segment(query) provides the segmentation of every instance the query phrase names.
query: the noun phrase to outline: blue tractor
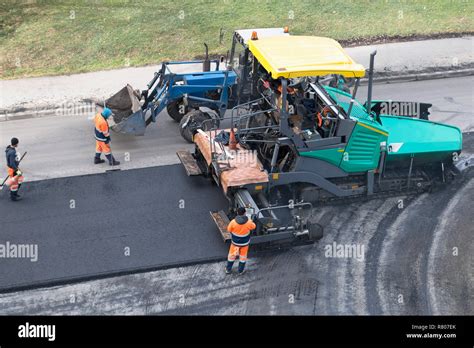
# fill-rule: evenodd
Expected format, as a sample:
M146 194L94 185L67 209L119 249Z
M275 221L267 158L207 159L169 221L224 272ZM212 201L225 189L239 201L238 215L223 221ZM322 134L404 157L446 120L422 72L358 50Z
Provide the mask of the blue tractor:
M148 83L146 91L134 90L129 84L104 102L113 112L113 117L115 124L111 127L114 131L126 134L144 135L146 127L157 119L158 115L166 108L169 115L172 119L179 123L180 132L184 139L191 142L196 131L200 128L205 130L218 127L227 109L249 100L258 82L252 80L252 59L247 42L252 39L252 33L258 31L259 37L289 35L287 28L267 28L263 29L252 29L236 30L233 35L232 45L228 59L221 58L210 60L208 54L208 48L205 43L206 52L205 60L163 62L159 71L155 72L153 79ZM201 71L180 73L178 71L198 69Z

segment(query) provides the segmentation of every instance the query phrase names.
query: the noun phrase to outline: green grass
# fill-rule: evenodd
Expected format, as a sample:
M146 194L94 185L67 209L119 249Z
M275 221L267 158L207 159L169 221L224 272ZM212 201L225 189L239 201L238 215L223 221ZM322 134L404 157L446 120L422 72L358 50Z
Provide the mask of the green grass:
M232 30L239 28L289 26L292 34L321 35L343 40L381 36L467 32L474 31L472 0L299 0L291 1L269 0L159 0L154 1L126 0L84 0L80 1L0 0L0 61L2 78L63 74L159 63L163 60L178 60L194 58L203 54L203 42L208 42L211 54L223 54L230 48ZM222 43L218 42L221 27L224 31Z

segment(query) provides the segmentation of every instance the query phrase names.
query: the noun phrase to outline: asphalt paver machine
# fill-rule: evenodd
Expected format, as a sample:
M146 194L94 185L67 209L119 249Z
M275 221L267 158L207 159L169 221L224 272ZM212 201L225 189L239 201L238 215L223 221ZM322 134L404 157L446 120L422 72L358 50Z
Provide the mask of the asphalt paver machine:
M363 104L357 101L356 96L360 81L366 72L363 66L354 62L336 41L329 38L304 36L283 36L259 38L258 31L248 43L251 65L249 90L250 100L232 108L229 129L198 129L194 135L194 152L182 151L177 153L189 175L205 175L221 187L229 202L229 207L211 214L225 240L230 240L226 227L238 207L244 207L258 225L252 236L252 243L267 246L313 242L322 237L324 226L312 219L314 208L322 204L354 202L371 198L423 192L450 181L458 173L457 165L462 147L462 133L458 128L428 120L428 104L412 103L420 109L396 115L385 104L391 101L372 101L372 79L375 51L371 56L369 73L368 100ZM354 81L352 93L323 84L319 82L326 76L335 74Z

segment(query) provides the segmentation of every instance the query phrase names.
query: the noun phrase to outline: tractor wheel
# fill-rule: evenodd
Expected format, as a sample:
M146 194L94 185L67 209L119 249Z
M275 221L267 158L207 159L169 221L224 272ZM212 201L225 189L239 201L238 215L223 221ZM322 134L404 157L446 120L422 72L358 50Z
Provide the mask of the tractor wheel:
M199 128L203 129L205 131L210 130L216 122L207 122L203 124L203 122L212 118L210 114L197 109L198 110L192 110L189 112L181 119L179 127L180 133L185 140L191 143L193 142L193 137Z
M185 105L183 104L183 100L179 99L173 102L172 102L167 105L167 110L168 114L174 121L179 122L180 122L183 117L188 111L189 108Z
M320 224L311 222L308 221L307 225L309 232L309 240L314 242L322 238L323 236L323 228Z

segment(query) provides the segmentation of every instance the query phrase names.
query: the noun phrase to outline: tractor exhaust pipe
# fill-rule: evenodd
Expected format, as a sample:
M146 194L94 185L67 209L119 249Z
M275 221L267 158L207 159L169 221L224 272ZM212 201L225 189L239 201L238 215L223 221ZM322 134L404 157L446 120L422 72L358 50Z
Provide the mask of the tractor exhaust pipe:
M372 94L373 80L374 60L377 52L375 49L370 55L369 77L368 86L367 105L367 111L370 116L371 110Z
M208 49L208 45L205 43L204 42L205 50L205 59L203 63L203 72L206 72L210 71L210 67L211 63L209 59Z

